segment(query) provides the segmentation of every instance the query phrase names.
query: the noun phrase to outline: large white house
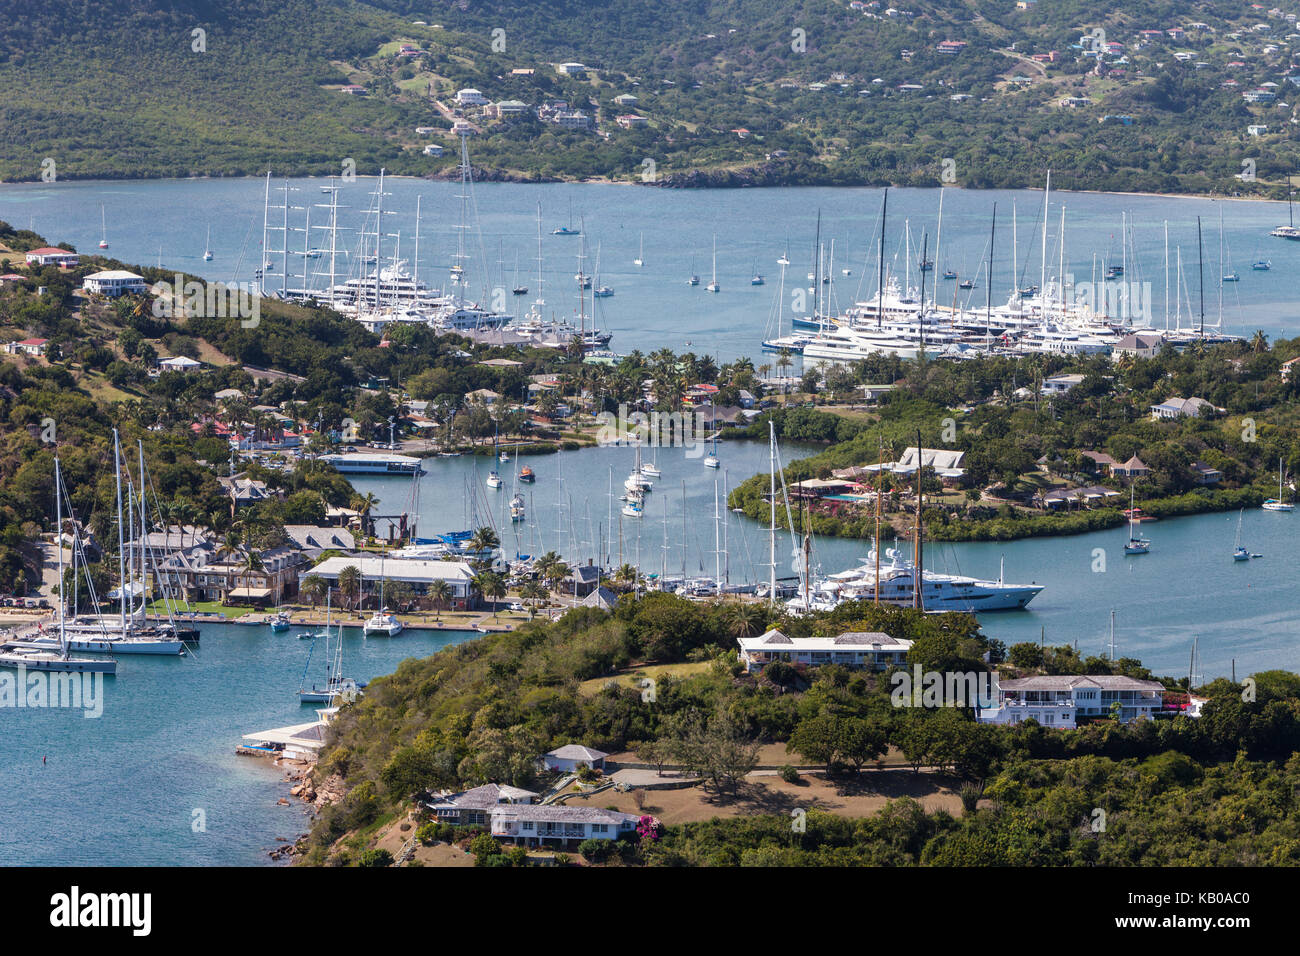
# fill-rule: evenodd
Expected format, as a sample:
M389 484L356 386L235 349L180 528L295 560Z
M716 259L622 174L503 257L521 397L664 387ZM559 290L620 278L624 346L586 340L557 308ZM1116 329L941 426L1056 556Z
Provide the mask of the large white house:
M28 265L35 265L40 266L55 265L65 268L74 268L79 265L80 258L77 253L55 247L43 247L29 251L25 255L25 259Z
M997 707L981 708L978 715L979 722L997 724L1018 724L1032 718L1044 727L1075 729L1079 717L1109 717L1116 702L1120 705L1119 719L1121 723L1154 716L1162 708L1164 688L1160 683L1115 675L1047 675L999 681Z
M472 88L466 88L459 90L456 94L456 101L458 105L474 105L479 106L488 104L491 101L481 92Z
M143 294L149 289L143 277L125 270L104 270L85 277L83 281L83 289L88 292L113 297L125 294Z
M739 657L747 672L755 673L774 660L797 666L817 666L832 664L882 671L890 666L904 664L912 642L905 639L898 639L879 632L847 632L834 636L791 638L775 628L759 636L738 638Z
M493 837L513 840L520 843L542 845L545 841L580 842L589 839L613 840L624 834L634 832L639 820L639 815L594 807L515 804L493 806L487 811L490 818L490 832Z

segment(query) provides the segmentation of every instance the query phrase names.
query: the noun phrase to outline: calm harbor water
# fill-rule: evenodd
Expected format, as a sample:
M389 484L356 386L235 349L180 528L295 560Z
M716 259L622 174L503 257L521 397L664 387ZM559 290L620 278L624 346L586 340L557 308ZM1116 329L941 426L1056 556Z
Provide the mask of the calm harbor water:
M786 332L795 285L808 286L818 212L827 256L835 240L830 304L842 307L874 294L881 190L862 188L801 188L680 191L591 184L537 185L488 183L475 185L467 267L477 297L520 315L537 296L536 208L542 209L543 291L548 317L575 313L579 238L550 235L573 212L575 225L586 227L586 272L616 290L613 297L596 301L597 320L614 334L611 346L617 353L671 347L711 353L726 361L745 354L755 359L775 305L782 253L789 253L785 298ZM1202 300L1197 265L1197 216L1203 221L1205 320L1238 334L1286 332L1292 304L1289 281L1300 267L1300 245L1268 237L1269 230L1288 221L1285 203L1053 192L1048 217L1048 277L1059 272L1061 209L1065 207L1064 270L1080 281L1100 280L1103 265L1121 264L1123 224L1131 231L1127 278L1149 284L1150 324L1191 324ZM252 280L262 246L264 180L226 179L0 185L0 219L93 253L100 238L100 204L107 219L108 253L126 262L183 269L216 280ZM1042 192L945 190L942 237L938 228L938 189L891 189L885 262L901 276L905 274L905 226L910 226L914 264L926 233L931 257L941 238L937 271L977 277L977 287L956 300L981 309L985 301L984 263L993 207L997 202L994 302L1004 301L1013 286L1041 281ZM415 260L415 201L422 201L418 276L434 288L444 286L456 249L460 185L408 179L385 180L385 256ZM329 248L321 178L289 181L289 274L302 274L304 248ZM340 277L359 274L356 230L361 227L377 180L362 176L340 190ZM272 232L266 245L275 270L267 276L268 290L279 289L284 271L282 235ZM707 294L715 235L720 295ZM1166 299L1164 222L1168 221L1169 293ZM209 227L214 260L201 259ZM1271 260L1271 271L1251 271L1255 259ZM329 269L323 257L310 260L309 272ZM945 282L940 301L950 303L955 282ZM1229 269L1241 275L1240 283L1218 282ZM272 205L282 202L281 182L273 182ZM310 243L304 231L307 206L312 206ZM525 297L506 294L520 283L531 290ZM765 286L749 284L755 270L766 276ZM697 288L684 283L692 272L703 277ZM643 267L632 264L643 247Z
M273 635L268 626L203 625L198 653L177 659L129 655L119 661L118 676L104 680L103 716L88 720L79 709L0 709L0 776L6 791L0 806L0 860L6 865L253 865L269 863L266 853L278 836L294 839L309 825L303 804L291 798L288 807L276 803L288 794L282 771L264 759L235 756L242 734L316 720L314 708L298 704L297 693L311 641L295 639L304 627ZM361 681L392 672L403 658L424 656L475 636L476 632L411 630L394 639L363 639L359 629L347 629L344 641L344 673ZM306 683L324 682L323 646L317 644ZM202 811L206 831L194 831L195 811Z
M1044 639L1057 644L1076 642L1082 655L1108 651L1110 610L1116 610L1116 654L1138 657L1159 674L1186 675L1193 636L1199 637L1199 678L1230 674L1235 658L1238 675L1268 668L1300 669L1300 613L1293 596L1298 577L1292 548L1300 515L1247 510L1242 517L1242 543L1264 557L1240 564L1231 560L1239 513L1215 514L1145 523L1142 530L1154 543L1149 555L1125 557L1126 526L1086 535L995 543L930 544L925 551L927 568L996 579L1001 568L1006 581L1047 585L1026 611L986 614L980 619L987 633L1009 644ZM724 489L768 468L768 448L763 442L725 442L718 445L724 473L711 472L680 448L657 450L660 471L641 519L620 518L618 495L635 458L633 449L608 447L523 459L539 476L534 486L520 486L530 503L527 523L511 525L507 511L515 464L499 465L506 485L496 492L485 487L489 458L428 459L420 490L419 527L421 535L487 523L487 510L508 554L558 550L572 563L608 555L617 564L620 533L625 562L639 562L645 572L681 575L716 577L719 561L733 582L768 580L768 528L725 509ZM819 537L813 559L826 574L865 561L869 542ZM380 513L409 510L411 478L356 478L357 489L377 494ZM787 531L777 537L778 576L790 576L792 543ZM784 461L814 453L815 447L783 447ZM715 536L714 481L721 501ZM477 501L473 516L464 501ZM610 503L611 470L615 501Z
M0 806L0 858L11 864L263 864L276 836L293 837L305 827L301 805L277 806L284 778L268 763L232 754L241 734L312 719L295 697L309 643L259 627L207 626L196 658L124 660L97 721L69 711L0 710L0 772L8 790ZM529 285L530 295L506 298L506 308L520 311L538 295L535 210L541 203L547 313L571 314L579 240L550 236L572 208L588 235L586 268L617 291L596 308L617 352L668 348L755 359L773 313L781 253L790 255L786 294L810 271L818 210L826 245L835 240L833 297L842 306L873 292L880 190L831 188L679 191L588 185L483 184L473 190L481 229L471 242L471 281L489 301L493 289ZM1293 514L1245 514L1242 542L1265 557L1241 565L1230 561L1237 514L1204 516L1146 524L1152 554L1124 558L1125 528L1069 538L928 547L927 566L974 575L1047 585L1028 611L985 616L985 631L1005 641L1077 642L1082 654L1102 653L1115 609L1117 653L1138 657L1159 673L1185 674L1193 635L1201 642L1198 678L1275 667L1297 670ZM725 472L713 474L679 448L659 450L659 478L641 519L620 519L617 495L634 459L630 449L604 448L526 459L539 478L525 493L530 521L512 526L505 513L515 464L501 465L505 488L486 489L487 459L433 459L420 487L420 531L423 536L493 522L509 554L559 550L571 561L621 557L649 572L713 576L721 563L733 582L767 579L767 529L713 504L729 487L767 468L766 444L729 442L719 447ZM1060 207L1066 206L1065 271L1084 281L1119 260L1122 215L1133 228L1128 278L1151 283L1151 324L1176 323L1172 292L1165 300L1164 223L1168 220L1170 261L1183 251L1182 323L1197 302L1197 216L1203 218L1206 321L1219 318L1220 273L1230 267L1243 281L1223 286L1223 328L1236 333L1296 334L1289 283L1300 267L1300 246L1266 236L1288 216L1284 204L1054 192L1049 213L1049 275L1057 271ZM236 179L0 185L0 219L91 252L100 239L99 206L104 205L110 254L126 262L178 268L216 280L249 280L262 255L263 182ZM1042 193L947 191L938 268L973 276L984 258L993 203L999 204L994 301L1004 300L1014 281L1038 283ZM386 254L413 260L416 198L422 199L419 276L441 287L454 253L458 185L388 179ZM408 632L394 641L346 638L347 669L361 680L392 671L400 661L473 636L463 632ZM890 192L886 263L903 273L903 223L935 246L938 191L899 189ZM865 559L867 542L817 540L815 560L826 573ZM383 514L408 509L411 480L365 477L354 484L379 496ZM363 178L341 190L341 225L359 227L375 180ZM288 204L300 207L325 201L321 180L294 180ZM715 233L720 295L684 284L692 271L708 282ZM778 542L779 575L789 575L791 542L786 535ZM1011 268L1011 203L1016 203L1018 254ZM191 829L195 809L206 811L206 833ZM268 286L277 289L282 268L276 252ZM1225 253L1220 265L1218 221L1223 210ZM302 250L306 236L291 230L289 247ZM209 226L214 261L201 259ZM816 449L784 447L786 461ZM1250 271L1256 258L1272 260L1268 272ZM312 208L313 227L326 221L326 210ZM302 229L304 212L294 209L289 224ZM753 271L765 273L767 285L750 286ZM983 275L970 301L983 305ZM328 244L315 227L309 246ZM631 264L644 242L644 267Z

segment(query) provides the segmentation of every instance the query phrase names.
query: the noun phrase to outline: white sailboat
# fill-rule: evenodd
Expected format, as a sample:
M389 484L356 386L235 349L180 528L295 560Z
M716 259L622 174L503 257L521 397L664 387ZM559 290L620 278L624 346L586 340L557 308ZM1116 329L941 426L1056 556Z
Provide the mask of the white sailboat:
M1279 459L1279 484L1278 497L1275 499L1271 498L1266 500L1262 505L1263 510L1277 512L1290 512L1294 510L1294 504L1282 500L1283 492L1283 461L1281 457Z
M1234 561L1247 561L1254 557L1262 556L1253 554L1241 544L1241 540L1242 520L1244 516L1244 508L1239 511L1239 517L1234 546L1234 550L1232 556Z
M394 637L402 632L404 625L384 604L384 598L386 578L383 573L383 559L381 556L381 588L380 601L381 609L369 618L363 626L363 635L367 637L372 636Z
M0 667L19 669L23 671L39 671L69 673L100 673L116 675L116 659L71 657L64 629L65 619L65 595L59 594L57 602L57 648L52 648L31 643L16 642L0 645ZM60 461L56 455L54 466L56 511L55 544L58 557L58 581L63 583L63 523L62 512L63 490ZM73 516L74 564L80 541L76 523Z
M709 454L703 460L704 467L716 469L720 468L720 460L717 455L717 448L716 444L717 436L716 418L712 424L713 429L712 444L712 448Z
M712 277L710 283L706 286L706 290L712 293L716 293L720 292L720 286L717 280L716 271L716 233L713 238L712 273Z
M1125 554L1144 554L1149 553L1151 544L1149 540L1139 534L1137 528L1137 514L1134 504L1134 489L1131 488L1131 499L1129 513L1129 522L1130 538L1124 549Z
M644 264L643 253L643 233L639 233L639 249L637 258L634 261L634 265L641 268Z
M333 658L329 650L330 632L328 624L324 632L312 636L312 643L300 682L299 697L301 703L318 703L333 704L339 699L354 698L366 685L353 679L343 677L343 660L342 649L343 645L342 624L339 625ZM306 688L306 675L310 665L316 642L319 637L325 637L326 677L324 688L314 684L310 688Z
M106 236L106 216L104 203L101 202L101 217L102 237L97 246L101 249L107 249L109 245Z
M205 240L205 249L203 255L203 261L212 261L213 257L213 254L211 250L210 239L210 224L207 228L207 234Z

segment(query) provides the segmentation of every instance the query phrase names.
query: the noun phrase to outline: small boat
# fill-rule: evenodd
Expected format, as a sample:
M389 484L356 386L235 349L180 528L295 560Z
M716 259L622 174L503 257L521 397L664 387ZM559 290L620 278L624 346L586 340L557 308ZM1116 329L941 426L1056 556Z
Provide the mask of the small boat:
M934 265L934 261L931 259L926 259L921 262L920 267L922 272L928 272L933 271Z
M624 516L638 518L642 516L642 508L641 504L635 501L630 501L623 505L621 511Z
M489 474L486 480L487 486L494 489L498 489L502 487L503 481L498 472L494 469Z
M524 466L521 470L518 477L521 482L527 483L531 483L535 482L536 478L535 474L530 466Z
M965 290L969 290L974 288L974 284L973 280L967 279L959 281L959 288Z
M1283 490L1283 463L1281 457L1279 460L1279 484L1278 497L1267 499L1262 505L1263 510L1275 512L1290 512L1294 510L1294 504L1282 500Z
M519 494L515 494L512 498L509 505L511 521L515 523L523 522L526 516L525 511L525 505L523 496Z
M579 272L574 277L581 289L591 289L592 283L591 277Z
M760 286L765 284L765 280L762 274L755 273L751 279L751 286Z
M1146 554L1150 552L1151 542L1137 532L1138 510L1134 505L1134 491L1131 487L1131 497L1129 513L1129 520L1130 538L1124 549L1125 554Z
M1253 271L1269 271L1271 267L1271 262L1268 260L1256 260L1251 267Z
M101 215L102 237L97 246L101 249L107 249L109 245L106 236L106 217L104 204L101 202Z
M205 250L203 254L203 261L212 261L213 255L210 245L210 225L207 230L207 237L205 240Z
M1239 517L1232 557L1235 562L1248 561L1252 557L1251 552L1241 544L1241 540L1242 520L1244 516L1244 507L1239 513Z
M593 291L593 297L610 297L614 295L614 291L611 287L605 286L601 286Z
M389 612L389 609L385 607L367 620L363 627L364 636L397 636L404 628L402 622Z
M508 452L502 452L499 456L499 461L503 463L508 463L510 459Z
M570 201L569 216L569 222L567 226L562 226L552 231L552 235L559 236L576 236L581 235L581 230L573 228L572 209L572 204Z
M528 294L529 290L527 286L517 286L512 289L512 294L517 296L524 295Z
M716 234L713 238L712 275L711 281L706 287L706 291L712 293L716 293L720 292L720 286L717 280L716 269Z
M957 279L957 273L952 270L945 270L942 275L942 279L950 281Z
M291 625L290 615L285 611L280 611L268 622L273 633L277 633L285 631L289 629Z
M643 254L643 234L639 234L639 249L637 258L633 260L635 266L640 267L644 265Z
M1240 278L1239 274L1232 272L1223 275L1222 280L1224 282L1239 282Z
M698 275L692 274L687 281L688 286L698 286L700 283L700 279Z

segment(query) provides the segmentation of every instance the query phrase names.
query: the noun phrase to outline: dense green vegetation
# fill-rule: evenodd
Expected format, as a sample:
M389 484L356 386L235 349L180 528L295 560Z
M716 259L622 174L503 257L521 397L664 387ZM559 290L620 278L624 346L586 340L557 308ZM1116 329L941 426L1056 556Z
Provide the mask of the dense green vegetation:
M635 0L570 0L559 4L429 3L410 0L220 0L195 6L121 0L55 0L10 11L0 27L0 121L8 133L0 145L0 177L37 180L51 158L60 177L338 173L349 157L361 173L446 174L455 159L425 157L416 127L450 128L450 119L433 106L469 85L492 99L564 100L594 116L604 136L543 123L531 112L502 122L470 114L482 130L472 150L482 175L535 179L609 177L641 182L646 157L655 161L657 181L674 185L815 183L935 185L950 158L955 183L974 188L1035 186L1049 167L1066 188L1285 194L1280 180L1296 166L1297 153L1282 131L1289 114L1279 106L1247 106L1240 94L1254 82L1284 82L1289 68L1286 20L1202 1L1175 7L1167 2L1041 3L1024 12L1007 0L971 0L955 5L916 0L902 16L884 16L885 3L861 12L841 0L691 0L666 6ZM1097 29L1123 44L1098 72L1079 39ZM1139 46L1139 29L1181 27L1199 19L1213 31ZM613 96L634 91L649 127L622 129ZM552 64L579 59L595 71L586 78L559 77ZM954 55L939 52L944 39L968 44ZM1061 109L1066 95L1088 100L1087 108ZM1246 159L1254 162L1253 182L1236 179ZM1263 138L1246 135L1251 122L1270 126ZM366 97L339 92L349 82L366 88ZM1132 125L1098 121L1118 114L1133 117ZM420 48L416 56L399 56L401 41ZM1250 29L1262 17L1273 26L1268 35ZM1031 59L1053 51L1059 56L1051 63Z
M1300 745L1300 677L1279 671L1256 674L1248 691L1221 678L1200 691L1211 698L1201 719L1182 716L1124 726L1102 719L1075 731L979 725L965 709L896 708L890 700L890 675L869 675L830 665L805 671L771 664L760 678L740 672L734 638L775 624L795 636L868 628L915 640L907 663L945 672L984 671L986 654L1006 672L1117 673L1149 680L1150 674L1135 660L1080 659L1072 648L1018 645L1008 650L982 636L969 615L933 615L864 603L813 618L775 619L758 606L692 603L666 594L623 600L613 613L576 609L554 624L533 623L512 634L490 635L402 665L338 716L316 774L341 776L347 796L324 810L305 843L305 863L347 863L354 857L343 836L363 830L421 791L497 782L526 786L537 781L536 755L570 741L693 768L721 801L735 793L757 743L787 743L789 751L849 783L891 746L913 767L944 769L969 783L961 791L970 811L960 819L899 799L871 818L848 819L810 812L806 834L792 834L788 816L763 816L663 828L663 839L629 843L611 860L656 865L900 864L1293 863L1300 861L1296 750ZM577 686L632 662L711 660L708 671L658 680L653 701L631 687L611 683L587 696ZM1103 834L1090 829L1096 807L1107 815ZM1185 679L1164 681L1172 691L1187 687Z
M961 362L904 362L892 356L824 370L826 396L851 402L858 383L898 382L875 411L847 417L812 407L773 409L740 434L766 438L769 418L783 439L829 442L827 451L792 463L785 469L786 482L831 477L832 470L896 460L910 446L963 449L966 475L947 494L931 471L925 476L927 537L937 540L996 540L1097 530L1121 524L1127 500L1089 511L1075 504L1048 515L1035 505L1035 496L1055 485L1070 487L1098 483L1123 490L1129 480L1109 478L1082 451L1108 452L1119 463L1137 455L1152 473L1133 482L1139 504L1153 518L1255 506L1276 493L1278 461L1290 477L1300 468L1300 422L1295 411L1300 381L1280 375L1281 364L1300 352L1300 340L1279 340L1270 347L1260 332L1252 341L1178 351L1169 347L1153 358L1093 358L1078 360L1041 356ZM808 528L819 534L866 538L874 534L874 512L868 507L836 503L805 512ZM756 520L768 521L767 475L757 475L735 488L729 502ZM1202 397L1221 410L1173 420L1153 420L1149 407L1171 397ZM1015 397L1019 387L1036 394L1043 377L1064 372L1084 374L1084 381L1063 396ZM912 480L890 475L884 479L891 513L914 507ZM1212 487L1199 486L1194 461L1222 471L1222 480Z

